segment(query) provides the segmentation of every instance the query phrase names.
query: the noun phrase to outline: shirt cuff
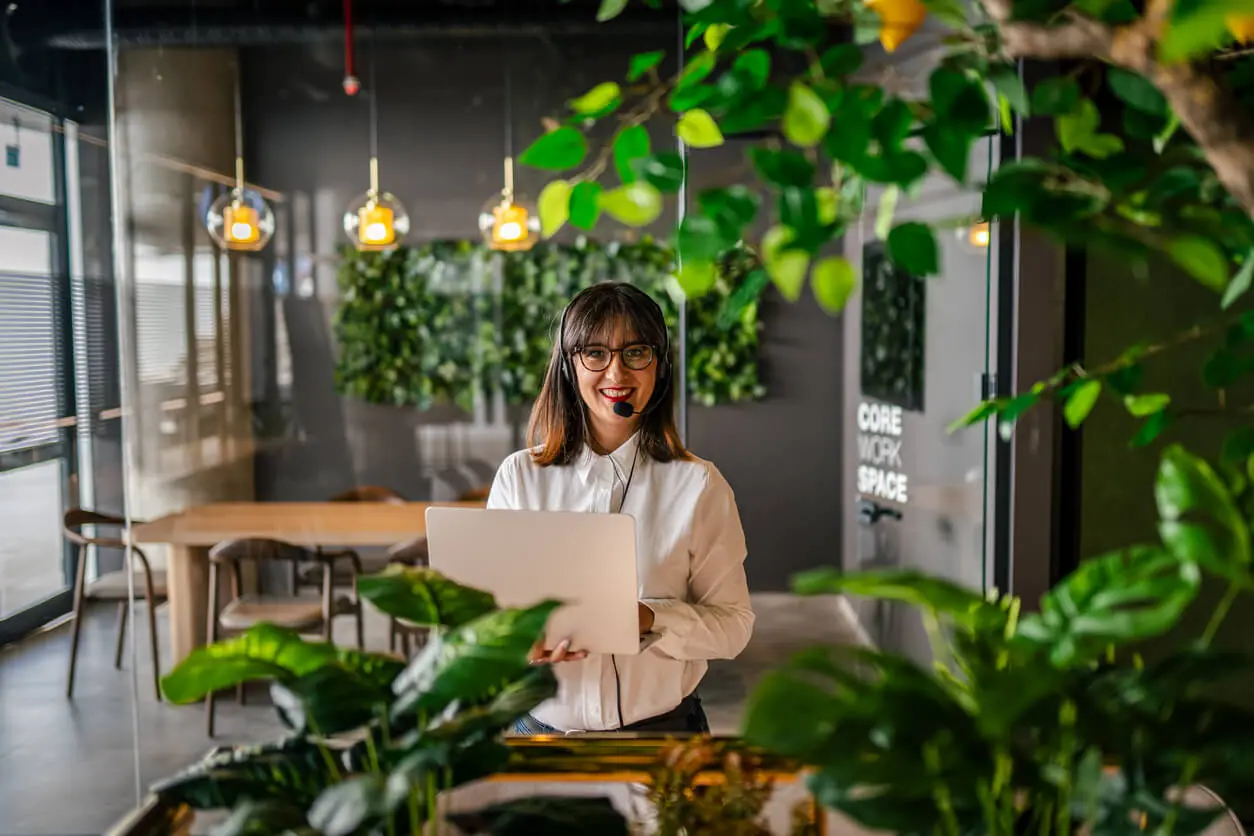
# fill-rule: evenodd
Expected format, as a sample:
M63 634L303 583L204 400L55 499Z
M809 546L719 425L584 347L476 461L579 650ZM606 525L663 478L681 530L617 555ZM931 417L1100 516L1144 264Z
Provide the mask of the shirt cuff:
M661 641L671 644L682 641L691 629L692 621L688 611L690 605L677 599L665 598L667 599L643 599L642 601L654 614L654 623L649 633L644 636L648 644L642 644L642 650Z

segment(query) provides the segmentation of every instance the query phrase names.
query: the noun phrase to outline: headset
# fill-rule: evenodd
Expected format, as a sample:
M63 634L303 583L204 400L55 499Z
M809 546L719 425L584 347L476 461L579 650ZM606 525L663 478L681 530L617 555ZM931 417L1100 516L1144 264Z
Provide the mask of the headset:
M634 414L643 415L649 413L660 403L670 384L671 372L670 337L661 306L653 297L633 285L621 282L618 287L637 300L645 302L645 307L653 313L656 319L655 323L662 333L663 345L658 348L658 384L648 404L641 410ZM573 359L565 350L565 328L569 312L583 295L599 286L594 285L579 292L564 309L560 321L557 347L559 352L561 374L572 387L576 387L576 376L573 366Z

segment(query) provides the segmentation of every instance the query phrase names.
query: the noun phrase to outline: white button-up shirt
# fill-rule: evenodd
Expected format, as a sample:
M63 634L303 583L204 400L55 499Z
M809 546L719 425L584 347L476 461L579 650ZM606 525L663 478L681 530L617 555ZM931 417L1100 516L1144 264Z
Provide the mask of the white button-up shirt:
M654 624L637 656L594 655L553 666L559 683L558 695L532 711L537 720L562 731L601 731L615 729L669 712L694 691L707 670L707 660L735 658L748 644L754 621L744 569L746 546L732 488L713 464L699 459L659 463L641 451L632 472L638 434L609 456L597 455L588 447L573 465L541 467L533 462L528 451L517 452L501 463L487 501L488 508L612 513L620 510L636 518L639 597L655 614Z

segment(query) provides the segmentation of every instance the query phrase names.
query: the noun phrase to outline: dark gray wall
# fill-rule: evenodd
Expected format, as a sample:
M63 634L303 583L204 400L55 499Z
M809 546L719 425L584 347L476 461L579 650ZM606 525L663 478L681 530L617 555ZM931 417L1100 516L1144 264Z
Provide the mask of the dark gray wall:
M660 32L656 40L628 40L611 36L502 41L428 41L410 46L386 44L378 55L381 166L383 184L406 204L413 220L412 241L478 235L473 221L486 198L499 187L504 125L502 60L512 67L515 149L520 152L541 130L540 117L560 112L564 102L602 80L621 78L634 52L675 46L673 32ZM809 298L790 306L769 290L765 298L762 361L769 397L759 404L691 409L689 442L695 453L719 464L736 491L748 539L750 584L757 591L785 589L790 576L801 569L838 562L840 535L841 320L824 315ZM345 240L339 225L344 205L367 186L366 101L349 99L339 90L343 60L337 49L279 48L245 55L245 123L249 178L286 194L295 252L276 254L291 265L292 287L310 275L328 311L333 310L334 248ZM396 447L413 438L410 422L457 420L448 410L380 419L379 410L345 409L327 385L327 375L297 370L295 399L325 418L339 411L350 436L369 420L373 439L388 436ZM692 179L696 186L745 180L740 147L712 152L693 152ZM300 478L259 472L272 500L314 492L308 469ZM407 454L390 456L385 476L394 483L417 466ZM519 168L518 187L533 197L547 180L543 173ZM670 120L658 117L651 124L655 148L673 145ZM597 235L626 237L632 232L603 220ZM674 221L670 213L652 230L664 236ZM290 455L286 464L268 458L265 468L295 468ZM368 70L368 45L359 59L363 80ZM293 334L293 345L304 343L309 334Z

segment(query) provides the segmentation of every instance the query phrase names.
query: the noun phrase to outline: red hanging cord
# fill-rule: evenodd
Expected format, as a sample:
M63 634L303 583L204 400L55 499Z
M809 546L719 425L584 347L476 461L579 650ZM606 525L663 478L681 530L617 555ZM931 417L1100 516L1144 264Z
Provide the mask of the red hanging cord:
M345 50L345 76L343 82L343 87L346 94L353 97L359 92L361 85L359 80L354 71L354 49L352 7L352 0L344 0Z

